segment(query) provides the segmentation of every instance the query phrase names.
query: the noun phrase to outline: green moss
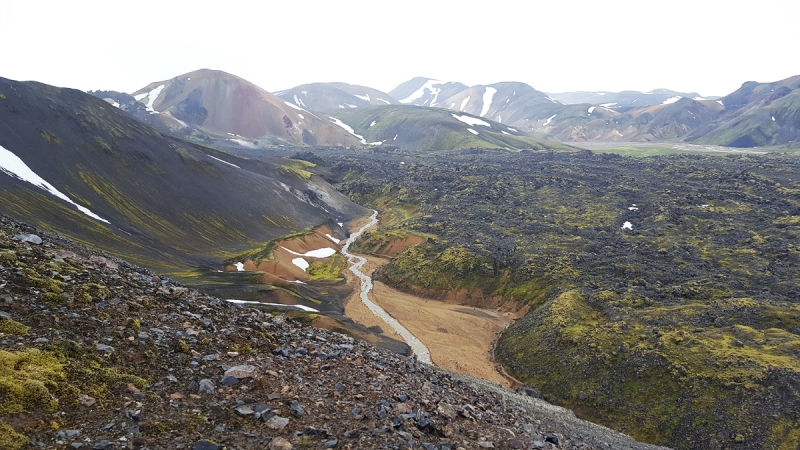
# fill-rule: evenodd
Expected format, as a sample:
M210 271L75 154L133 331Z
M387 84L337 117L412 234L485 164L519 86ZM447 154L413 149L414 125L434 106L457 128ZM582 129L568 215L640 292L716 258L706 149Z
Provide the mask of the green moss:
M24 325L16 321L2 317L0 317L0 334L15 335L27 335L30 327Z
M65 380L64 360L56 355L36 349L28 349L22 351L10 352L0 350L0 413L7 414L13 414L43 408L51 413L58 406L58 402L53 395L57 391L58 383Z
M14 263L17 259L16 252L12 250L4 250L0 251L0 263L8 265Z
M26 436L16 432L13 428L6 424L0 422L0 448L8 450L18 450L23 448L30 442ZM0 98L5 98L1 93Z
M182 353L186 354L190 354L191 352L190 348L186 342L182 340L179 340L176 345L176 350Z
M103 285L95 283L87 283L81 285L75 289L75 300L81 303L91 303L93 299L102 299L108 297L110 293L109 289Z
M48 142L60 145L62 144L62 140L54 134L44 131L43 130L40 134L43 139Z
M347 267L347 264L343 257L338 254L334 254L328 263L319 259L312 262L306 271L311 281L340 282L344 281L344 279L341 275L341 271Z

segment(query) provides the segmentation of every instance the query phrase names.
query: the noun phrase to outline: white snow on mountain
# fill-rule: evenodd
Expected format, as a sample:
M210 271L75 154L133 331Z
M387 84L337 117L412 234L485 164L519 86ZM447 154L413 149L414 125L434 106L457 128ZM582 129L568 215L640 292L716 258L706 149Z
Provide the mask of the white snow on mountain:
M37 187L75 206L82 213L94 219L106 223L110 222L98 216L87 208L77 204L66 195L59 191L52 185L38 175L31 169L18 157L12 152L0 146L0 171L5 173L10 176L32 184Z
M466 124L471 126L480 125L488 127L492 127L489 123L480 119L472 117L465 115L457 115L453 113L452 115L455 119L460 121Z
M460 107L460 111L463 112L466 106L470 99L470 96L467 96L462 102Z
M681 96L674 96L669 98L663 102L661 103L665 105L674 103L684 97Z
M483 105L482 110L480 116L483 117L487 114L491 106L493 98L497 91L495 88L490 87L486 87L483 97Z
M368 94L363 95L353 94L354 96L359 98L368 102L370 101L370 98Z

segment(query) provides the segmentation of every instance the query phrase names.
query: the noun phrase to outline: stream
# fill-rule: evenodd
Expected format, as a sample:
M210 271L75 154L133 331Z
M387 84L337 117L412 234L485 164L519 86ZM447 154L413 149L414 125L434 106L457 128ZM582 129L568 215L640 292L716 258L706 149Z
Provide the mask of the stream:
M428 348L417 338L412 334L401 324L381 307L371 301L368 296L373 287L373 284L370 278L360 270L367 261L365 258L348 253L349 246L358 239L365 230L378 222L377 216L378 212L374 210L369 222L356 232L351 234L342 248L341 252L348 260L351 265L349 270L353 273L361 280L361 288L360 297L362 301L372 313L383 320L395 331L402 337L411 348L418 361L423 362L428 364L432 364Z

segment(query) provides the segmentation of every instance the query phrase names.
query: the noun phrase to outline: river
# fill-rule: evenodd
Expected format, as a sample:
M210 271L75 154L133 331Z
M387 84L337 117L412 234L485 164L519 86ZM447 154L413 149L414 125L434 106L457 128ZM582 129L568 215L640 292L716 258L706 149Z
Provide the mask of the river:
M364 231L378 222L377 216L378 212L374 210L369 222L365 225L355 232L351 234L342 248L341 252L348 260L351 265L349 270L353 273L361 280L361 288L360 297L365 306L376 316L380 318L384 321L396 332L401 336L411 348L418 361L431 364L430 353L426 346L393 317L382 308L370 300L368 294L373 288L372 280L360 270L367 261L365 258L352 254L348 252L350 245L354 242L362 235Z

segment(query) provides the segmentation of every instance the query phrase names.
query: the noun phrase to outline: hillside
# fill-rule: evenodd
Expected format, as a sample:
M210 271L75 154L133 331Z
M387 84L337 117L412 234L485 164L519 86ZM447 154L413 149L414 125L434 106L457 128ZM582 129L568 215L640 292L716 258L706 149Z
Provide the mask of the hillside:
M278 315L233 305L55 236L0 216L0 449L13 450L28 448L190 448L194 450L324 448L449 448L654 449L615 432L577 419L568 411L478 380L444 372L339 333L302 325L313 317Z
M342 109L383 105L393 105L399 103L386 93L367 87L342 83L313 83L298 86L291 89L274 93L280 98L299 107L316 112Z
M675 155L670 157L632 158L586 152L449 152L395 152L381 155L330 153L342 178L339 186L355 200L382 210L382 217L393 218L397 211L414 211L400 220L387 220L364 247L392 246L392 237L426 236L418 245L398 254L373 277L399 290L450 302L462 297L475 306L512 302L531 310L502 334L494 354L512 376L538 390L550 401L573 409L577 415L633 435L637 439L678 448L796 448L800 443L800 359L800 282L798 242L800 235L800 162L793 156L726 156Z
M4 173L0 173L0 212L92 245L150 268L184 270L188 267L213 266L238 252L261 246L272 239L322 224L342 222L364 214L364 209L342 196L323 180L304 170L309 164L278 158L249 160L166 136L134 119L108 103L78 91L53 87L37 83L0 79L0 162Z
M355 145L359 142L328 120L292 103L286 101L241 78L219 71L202 69L167 80L154 82L132 94L137 101L143 104L150 113L167 114L188 126L196 126L215 134L237 138L260 139L266 137L276 138L293 145Z
M455 113L449 110L405 105L399 105L334 111L330 113L340 120L365 142L379 144L385 147L426 150L433 149L496 148L519 149L567 148L555 142L535 138L514 128L489 120L462 113Z
M780 146L798 146L800 142L800 76L796 76L773 83L763 83L747 82L738 90L720 99L726 109L717 117L697 129L686 137L686 141L701 144L725 145L735 147Z

